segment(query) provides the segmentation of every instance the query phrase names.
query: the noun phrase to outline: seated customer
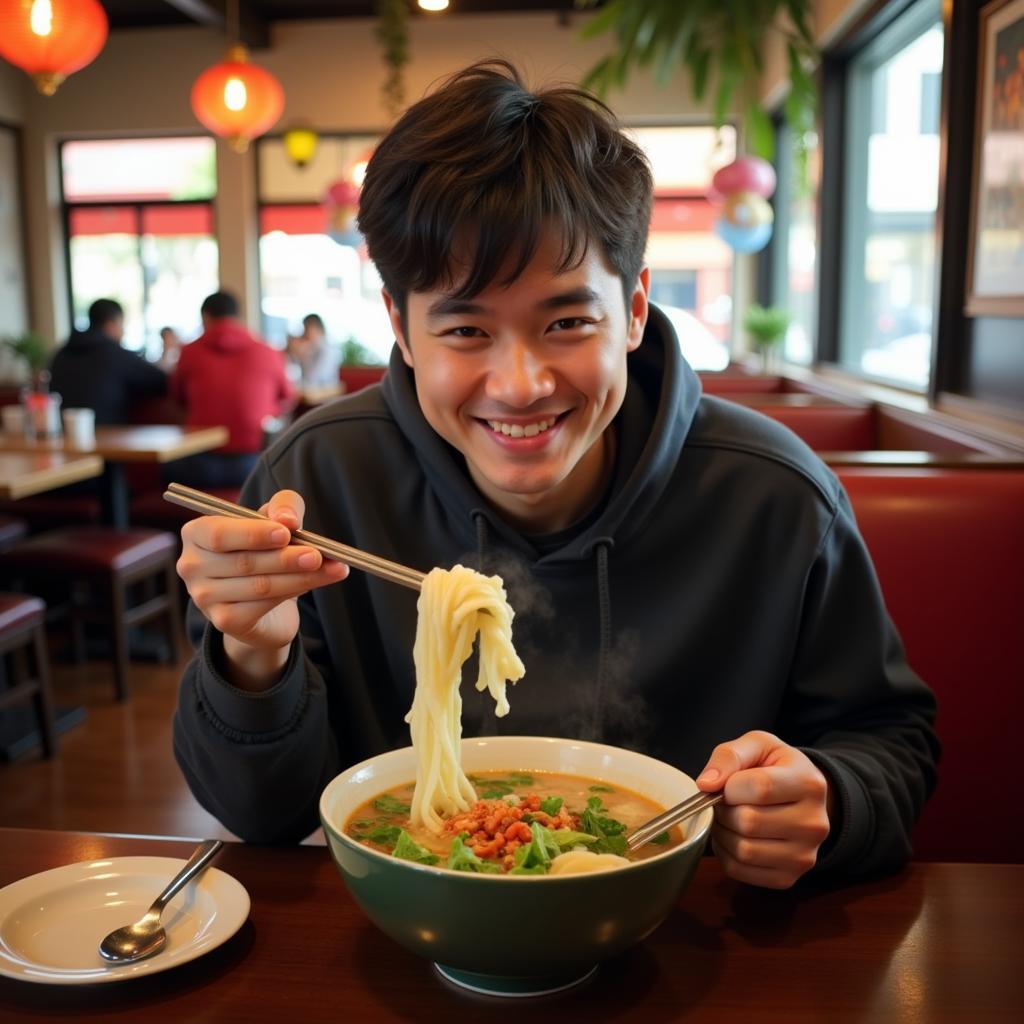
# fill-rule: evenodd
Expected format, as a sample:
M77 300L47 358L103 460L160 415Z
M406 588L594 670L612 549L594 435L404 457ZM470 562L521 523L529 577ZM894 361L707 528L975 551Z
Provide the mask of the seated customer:
M256 462L263 443L263 421L289 409L295 395L286 375L283 355L254 336L238 320L238 304L233 295L222 291L207 297L200 308L204 334L182 350L171 383L171 393L186 408L186 426L227 426L230 435L227 444L217 451L204 453L167 465L168 478L199 488L239 487Z
M167 376L161 369L147 362L139 355L121 347L124 330L123 308L118 302L106 298L97 300L89 307L89 328L85 331L73 331L67 343L55 353L51 365L50 390L61 395L63 408L92 408L97 425L116 425L129 423L131 404L140 397L165 395L167 388Z
M318 314L312 313L303 318L303 333L299 336L289 338L287 351L290 358L299 366L301 383L304 387L329 387L338 385L339 352L328 340L322 319Z

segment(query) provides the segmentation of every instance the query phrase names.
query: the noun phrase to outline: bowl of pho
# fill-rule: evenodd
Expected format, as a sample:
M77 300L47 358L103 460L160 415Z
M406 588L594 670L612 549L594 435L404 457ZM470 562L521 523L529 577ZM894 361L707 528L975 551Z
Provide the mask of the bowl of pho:
M466 798L433 815L416 812L416 781L427 772L413 747L391 751L353 766L335 777L321 794L320 815L333 860L351 894L373 923L402 946L433 961L444 977L465 987L493 994L522 995L556 991L586 979L601 961L620 953L650 934L676 906L700 859L713 816L710 809L628 855L624 840L636 827L697 791L694 781L678 769L640 753L605 745L568 739L500 736L456 741L462 770L471 788ZM503 921L502 941L488 942L479 922Z

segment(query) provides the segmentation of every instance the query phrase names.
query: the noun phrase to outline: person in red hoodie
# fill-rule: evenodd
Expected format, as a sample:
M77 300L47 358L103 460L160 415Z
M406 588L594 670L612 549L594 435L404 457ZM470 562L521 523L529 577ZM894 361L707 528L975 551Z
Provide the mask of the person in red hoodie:
M284 354L270 348L238 322L239 304L232 294L220 290L205 299L200 309L204 332L197 340L183 348L170 383L170 394L186 407L186 426L227 426L230 440L220 449L174 462L168 466L168 478L199 488L223 488L241 486L256 462L263 445L263 420L289 410L296 396L286 375Z

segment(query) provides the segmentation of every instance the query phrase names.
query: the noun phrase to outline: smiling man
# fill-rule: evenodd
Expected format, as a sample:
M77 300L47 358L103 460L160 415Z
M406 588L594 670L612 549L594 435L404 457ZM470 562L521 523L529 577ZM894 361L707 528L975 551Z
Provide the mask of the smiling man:
M503 576L516 612L515 641L528 670L506 719L496 720L475 693L465 696L465 734L501 731L594 739L638 748L696 775L702 788L726 790L713 831L714 850L732 877L783 888L811 870L843 877L897 865L910 854L909 832L935 778L934 698L907 666L846 498L830 471L786 429L742 407L704 396L667 319L648 301L649 275L643 263L653 188L646 160L600 103L573 88L530 93L507 63L469 67L409 110L376 148L365 178L358 220L379 273L397 343L385 383L307 414L262 457L242 501L265 507L275 524L203 517L185 526L179 569L193 597L197 652L184 677L174 731L175 754L198 800L237 834L259 842L297 840L316 827L319 791L343 766L409 742L403 718L412 701L415 596L395 585L321 561L319 553L287 542L299 525L419 569L462 562Z

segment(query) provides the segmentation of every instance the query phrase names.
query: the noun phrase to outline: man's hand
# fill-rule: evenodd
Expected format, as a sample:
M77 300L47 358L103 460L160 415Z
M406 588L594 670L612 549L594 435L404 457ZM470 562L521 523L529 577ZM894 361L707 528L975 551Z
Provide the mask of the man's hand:
M290 646L299 629L298 596L312 589L344 579L349 574L347 565L325 559L313 548L290 544L291 531L301 527L304 514L304 501L295 491L282 490L259 510L273 521L264 522L216 516L199 516L182 528L183 550L176 567L197 607L223 636L229 681L243 689L260 690L274 684L286 662Z
M766 732L753 731L715 748L697 783L701 791L714 792L724 788L725 798L715 809L715 821L711 833L714 850L731 878L765 887L785 889L814 866L819 848L828 835L830 826L828 812L829 786L825 777L806 755Z

